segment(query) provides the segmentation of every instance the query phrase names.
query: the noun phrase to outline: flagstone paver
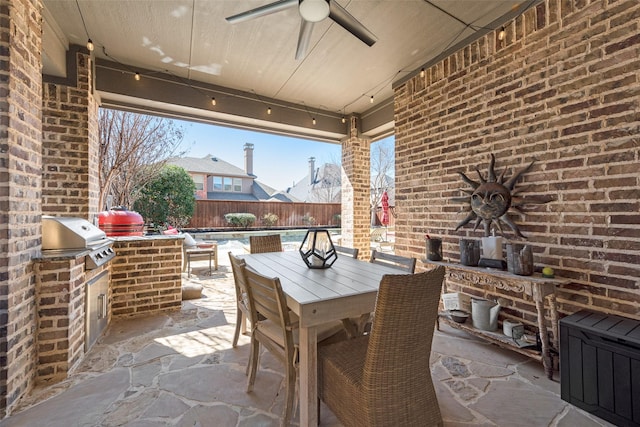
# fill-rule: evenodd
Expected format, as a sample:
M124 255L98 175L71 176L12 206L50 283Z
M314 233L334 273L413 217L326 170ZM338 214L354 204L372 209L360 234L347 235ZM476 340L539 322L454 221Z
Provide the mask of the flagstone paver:
M219 247L220 267L210 276L202 274L208 270L207 262L195 262L192 278L182 278L204 286L202 298L184 301L181 311L149 317L114 321L67 380L49 387L39 387L21 401L12 415L0 422L0 427L26 426L35 427L78 427L113 426L146 427L170 426L175 427L278 426L284 398L283 366L267 352L262 353L254 391L246 394L247 378L245 374L249 353L249 338L241 335L238 348L230 347L235 325L235 295L227 252L242 253L242 246L231 244ZM446 427L493 426L525 427L605 426L609 424L560 400L560 385L546 378L540 364L516 353L491 345L465 333L443 325L434 337L431 361L434 383ZM321 426L341 427L335 416L321 404Z

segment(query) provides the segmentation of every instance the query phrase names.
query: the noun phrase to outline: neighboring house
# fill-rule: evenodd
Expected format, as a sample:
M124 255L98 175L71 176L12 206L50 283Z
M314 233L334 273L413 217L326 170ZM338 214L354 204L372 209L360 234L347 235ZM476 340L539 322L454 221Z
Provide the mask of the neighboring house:
M257 180L253 172L253 144L248 143L244 145L245 159L245 168L242 169L214 156L208 155L202 158L186 157L177 157L169 159L168 163L184 168L192 178L196 187L196 199L251 201L272 201L276 200L285 201L295 201L291 197L287 197L286 193L280 192L269 186Z
M317 168L315 166L315 157L309 158L309 173L296 184L289 188L286 193L301 201L312 203L341 203L341 169L339 165L327 163Z

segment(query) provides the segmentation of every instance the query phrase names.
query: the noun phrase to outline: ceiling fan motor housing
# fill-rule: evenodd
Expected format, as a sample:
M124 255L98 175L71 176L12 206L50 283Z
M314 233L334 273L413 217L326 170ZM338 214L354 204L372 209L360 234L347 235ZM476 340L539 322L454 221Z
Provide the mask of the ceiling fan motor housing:
M299 12L302 18L307 21L312 22L319 22L327 18L330 14L330 10L329 3L325 0L300 0L299 7Z

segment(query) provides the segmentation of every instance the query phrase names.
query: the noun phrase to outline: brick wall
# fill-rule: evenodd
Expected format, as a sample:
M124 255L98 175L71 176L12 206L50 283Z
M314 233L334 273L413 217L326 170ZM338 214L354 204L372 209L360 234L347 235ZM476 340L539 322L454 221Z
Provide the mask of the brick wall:
M498 174L507 167L507 176L535 159L532 169L518 183L524 197L551 195L550 203L529 205L524 215L511 215L533 247L536 267L552 266L558 274L574 282L559 289L559 310L566 314L585 308L640 318L640 177L638 166L640 162L640 3L634 0L617 2L546 0L507 25L506 39L500 42L494 31L428 69L424 78L417 76L395 88L396 164L396 252L424 258L425 234L443 237L445 258L459 261L458 238L479 237L484 233L469 226L453 231L466 214L450 198L464 195L460 189L469 189L457 173L462 172L477 180L476 167L486 178L490 152L495 154Z
M181 290L182 247L183 239L169 236L155 236L151 237L117 237L114 246L116 256L112 264L111 286L112 300L111 308L113 317L128 316L134 316L149 313L180 309L182 297Z
M31 260L40 250L41 176L40 142L41 126L40 100L42 95L41 76L41 50L40 13L41 5L40 1L14 0L0 2L0 121L0 419L4 416L18 398L32 387L34 379L33 370L35 363L35 342L33 332L35 328L35 303L34 299L35 281Z
M42 260L36 263L37 284L36 291L38 322L37 334L38 360L36 370L36 383L55 383L67 378L68 374L83 359L86 335L85 310L86 286L87 282L102 273L109 265L103 266L93 270L85 271L84 257L62 259Z
M341 245L359 249L359 259L368 259L370 254L370 139L359 137L357 117L349 117L350 133L349 137L342 141L342 151L341 202L342 206L341 219L342 236Z
M100 209L98 205L99 191L99 164L98 104L93 95L91 57L84 49L73 45L68 54L74 56L76 61L75 69L68 70L69 81L61 82L46 82L44 86L43 107L43 134L42 138L43 150L43 212L48 215L81 217L92 222Z

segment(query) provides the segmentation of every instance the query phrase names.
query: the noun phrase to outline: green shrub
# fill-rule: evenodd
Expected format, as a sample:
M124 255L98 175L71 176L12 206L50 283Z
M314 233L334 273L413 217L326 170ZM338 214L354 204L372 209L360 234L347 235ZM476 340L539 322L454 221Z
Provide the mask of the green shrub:
M279 218L276 214L270 213L268 213L263 215L261 219L262 223L265 227L270 227L275 226Z
M196 203L194 195L195 189L195 184L184 168L170 165L164 167L156 178L140 189L140 196L133 205L134 210L142 215L146 223L163 224L169 224L176 228L181 228L189 224L194 212Z
M339 213L337 213L333 215L333 223L338 226L341 226L341 214Z
M229 213L224 216L227 223L234 227L247 228L255 224L256 220L256 215L249 213Z

